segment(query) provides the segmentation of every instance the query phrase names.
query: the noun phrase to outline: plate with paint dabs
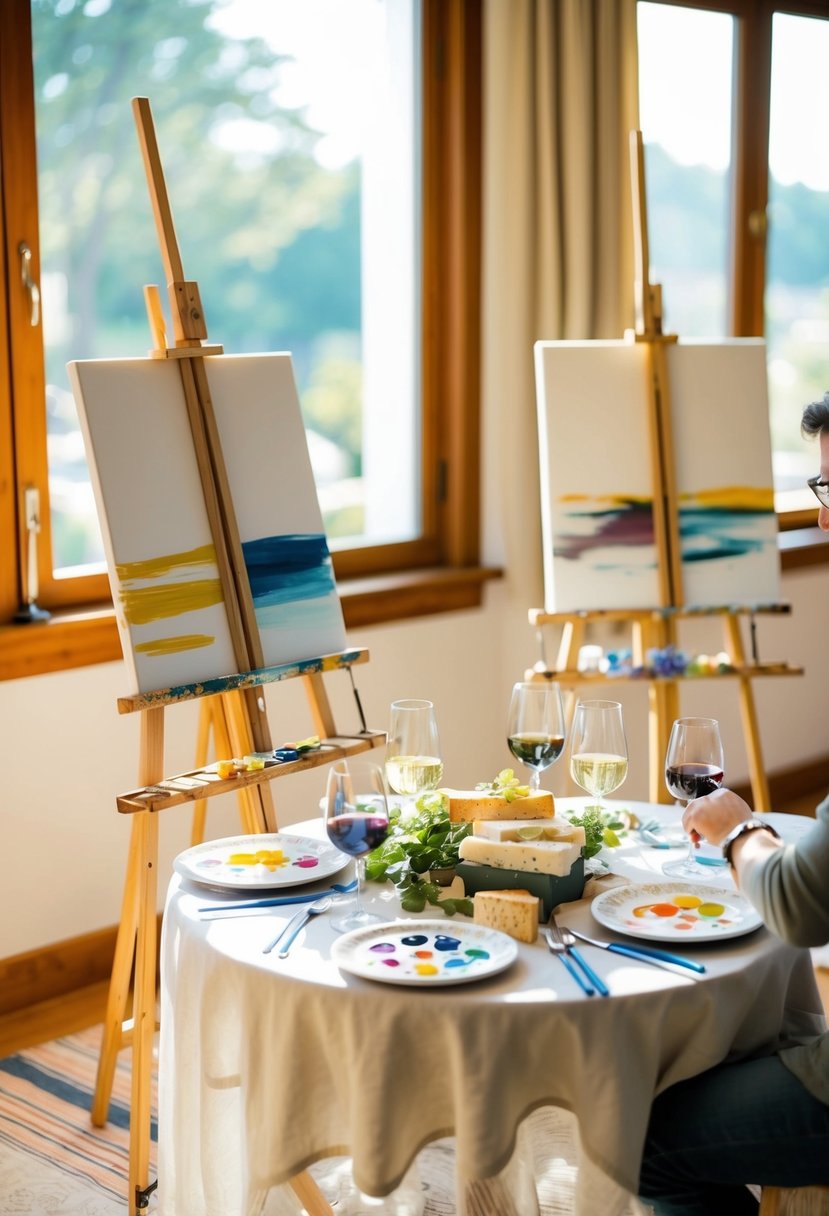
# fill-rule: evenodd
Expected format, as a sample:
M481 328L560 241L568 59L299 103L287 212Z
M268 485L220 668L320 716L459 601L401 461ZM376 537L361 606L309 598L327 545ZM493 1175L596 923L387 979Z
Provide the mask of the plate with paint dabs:
M514 962L518 953L517 941L500 931L474 924L448 925L445 917L441 920L398 921L368 926L345 934L334 942L331 953L332 960L341 969L362 978L388 983L426 988L475 981L502 972Z
M349 864L350 858L327 841L282 833L265 833L217 839L194 846L174 858L174 869L182 877L215 890L245 893L302 885L332 876Z
M595 897L591 905L592 914L600 924L623 935L661 941L702 944L750 934L762 925L762 919L754 907L738 891L716 886L662 882L613 888Z

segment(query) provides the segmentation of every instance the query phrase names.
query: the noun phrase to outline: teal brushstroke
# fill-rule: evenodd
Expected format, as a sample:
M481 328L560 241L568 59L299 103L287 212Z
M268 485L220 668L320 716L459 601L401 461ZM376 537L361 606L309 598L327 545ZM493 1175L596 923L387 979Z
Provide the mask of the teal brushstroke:
M283 534L243 542L242 549L255 610L258 618L260 610L297 602L336 596L336 588L330 555L325 534Z
M766 512L727 511L720 508L681 508L679 512L679 526L682 560L689 563L712 560L735 559L763 552L776 545L776 528L770 529L768 522L776 518Z
M338 627L340 622L340 613L339 602L336 596L328 596L323 599L318 597L313 599L285 601L275 600L267 604L255 603L255 617L260 630L272 629L285 630L325 630Z

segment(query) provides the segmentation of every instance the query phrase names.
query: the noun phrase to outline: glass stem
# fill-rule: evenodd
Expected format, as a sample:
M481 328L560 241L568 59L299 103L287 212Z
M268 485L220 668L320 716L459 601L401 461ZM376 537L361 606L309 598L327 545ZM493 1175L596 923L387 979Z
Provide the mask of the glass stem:
M536 769L531 770L530 786L531 792L537 792L540 788L540 770Z
M355 870L357 885L354 898L354 907L352 915L360 915L363 911L362 896L365 879L365 855L355 857Z

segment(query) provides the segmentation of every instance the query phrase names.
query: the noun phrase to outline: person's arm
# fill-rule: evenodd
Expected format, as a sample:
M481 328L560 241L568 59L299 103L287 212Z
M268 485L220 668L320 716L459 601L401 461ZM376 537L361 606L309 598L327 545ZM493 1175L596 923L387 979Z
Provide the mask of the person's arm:
M829 797L817 809L815 826L795 845L786 845L763 828L747 832L734 841L730 854L735 881L761 914L767 926L781 938L800 946L824 945L829 936ZM740 824L753 817L750 806L731 791L723 789L690 802L682 819L686 831L718 845Z

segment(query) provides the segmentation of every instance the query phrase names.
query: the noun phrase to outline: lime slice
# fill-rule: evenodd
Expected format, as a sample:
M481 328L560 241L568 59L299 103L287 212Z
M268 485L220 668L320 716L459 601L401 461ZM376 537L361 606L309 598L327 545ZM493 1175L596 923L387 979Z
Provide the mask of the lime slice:
M538 825L528 825L517 828L517 834L520 840L537 840L543 837L543 828Z

